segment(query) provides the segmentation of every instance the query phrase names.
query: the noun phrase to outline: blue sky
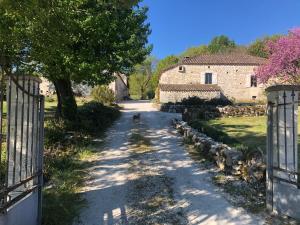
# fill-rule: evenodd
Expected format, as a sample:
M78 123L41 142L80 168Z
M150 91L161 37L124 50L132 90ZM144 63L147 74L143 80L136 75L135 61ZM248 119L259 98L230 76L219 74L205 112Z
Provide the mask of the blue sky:
M143 5L149 6L149 21L151 25L152 33L148 41L154 46L152 54L160 59L171 54L179 54L189 47L208 43L215 36L223 34L228 36L238 44L246 45L258 38L268 35L286 33L289 29L300 25L300 0L144 0Z

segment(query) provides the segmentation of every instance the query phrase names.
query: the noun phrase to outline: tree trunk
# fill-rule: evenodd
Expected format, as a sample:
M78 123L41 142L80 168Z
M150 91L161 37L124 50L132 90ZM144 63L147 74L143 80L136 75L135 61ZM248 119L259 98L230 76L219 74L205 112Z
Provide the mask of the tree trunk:
M58 79L54 81L54 84L56 91L58 101L57 108L57 117L69 120L76 120L77 112L77 106L74 94L72 88L71 81L68 79Z

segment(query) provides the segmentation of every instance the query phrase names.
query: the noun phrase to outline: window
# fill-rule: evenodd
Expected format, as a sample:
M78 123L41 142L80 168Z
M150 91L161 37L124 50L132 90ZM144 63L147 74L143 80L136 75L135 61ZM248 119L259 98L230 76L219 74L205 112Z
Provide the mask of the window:
M253 87L257 87L257 77L255 75L251 75L251 85L249 86Z
M205 73L205 84L212 84L212 73Z
M185 72L185 67L183 66L179 66L179 72L183 72L181 73Z

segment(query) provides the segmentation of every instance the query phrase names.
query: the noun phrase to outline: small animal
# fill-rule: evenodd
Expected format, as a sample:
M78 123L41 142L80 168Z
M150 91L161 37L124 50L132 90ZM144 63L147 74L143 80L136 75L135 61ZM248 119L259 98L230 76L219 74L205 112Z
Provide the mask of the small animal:
M136 114L134 114L133 117L133 121L139 121L140 119L140 113Z

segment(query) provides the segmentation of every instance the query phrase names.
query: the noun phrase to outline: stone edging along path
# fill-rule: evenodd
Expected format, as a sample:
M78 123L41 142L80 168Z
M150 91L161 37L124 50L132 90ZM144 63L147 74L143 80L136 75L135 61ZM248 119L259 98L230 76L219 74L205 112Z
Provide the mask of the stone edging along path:
M251 183L256 182L263 182L265 179L265 174L266 166L264 162L264 156L257 152L253 154L247 154L230 147L227 145L216 141L206 135L191 127L185 122L177 119L173 119L172 122L173 127L181 134L183 135L184 140L192 144L201 154L207 158L212 159L216 164L220 170L232 175L242 177L240 178L244 180Z

